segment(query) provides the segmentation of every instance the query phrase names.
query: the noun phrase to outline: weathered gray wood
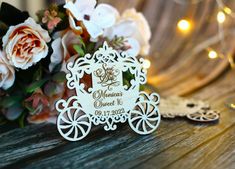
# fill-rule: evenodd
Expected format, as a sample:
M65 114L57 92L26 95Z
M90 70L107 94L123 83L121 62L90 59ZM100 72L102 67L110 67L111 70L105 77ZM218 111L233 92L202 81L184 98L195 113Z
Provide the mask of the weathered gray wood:
M130 130L129 126L123 126L120 130L110 133L102 131L95 134L92 138L96 140L86 139L76 143L69 143L63 146L52 151L47 155L43 154L43 159L35 155L35 159L31 158L30 157L30 161L25 160L21 160L10 166L15 168L16 166L30 168L38 168L50 166L54 166L54 168L64 168L68 167L75 168L79 166L87 168L95 168L93 167L103 168L104 164L109 168L116 164L117 167L124 164L123 162L133 160L137 157L142 157L144 152L149 153L153 153L157 149L157 145L162 142L155 137L160 138L161 136L168 135L162 138L167 142L169 142L169 146L176 143L175 142L183 140L186 136L184 135L173 140L172 139L176 135L180 135L181 131L171 133L172 127L167 130L160 130L157 135L151 135L142 137L136 134ZM183 124L179 121L174 124L165 123L165 125L171 126L175 125L180 128ZM142 142L146 143L145 147L141 144ZM153 144L155 145L156 149L152 149ZM142 153L137 153L141 149ZM112 158L117 158L117 155L119 160ZM98 163L95 163L100 160L102 160ZM27 147L27 145L24 146Z
M55 126L48 128L47 129L47 125L39 125L35 126L28 126L25 128L20 128L16 129L0 134L0 167L4 166L33 154L41 152L46 151L60 145L65 143L60 137L56 131L56 127Z
M182 119L170 120L163 120L158 131L152 135L144 136L137 135L126 125L120 126L118 130L114 132L105 132L99 129L94 131L84 140L74 143L67 142L62 139L53 125L42 125L28 126L22 129L9 130L0 128L0 168L65 168L157 168L212 168L221 169L234 168L235 164L234 157L235 145L234 141L235 117L234 111L230 110L225 106L225 102L228 97L235 96L235 70L231 71L227 60L209 60L207 57L207 52L198 50L202 42L213 39L212 47L217 50L220 50L221 46L215 35L217 31L216 14L218 10L217 5L215 0L205 0L201 1L197 4L186 3L181 6L177 1L155 0L140 0L116 1L102 0L102 2L110 2L116 6L122 11L127 8L132 7L136 7L140 10L142 10L149 21L153 34L151 42L152 46L151 54L152 66L150 70L149 77L150 89L157 89L163 97L177 94L209 101L213 107L221 111L221 119L219 124L203 125L192 124ZM188 17L196 24L191 35L187 36L180 35L176 30L177 21L183 17ZM234 28L234 23L228 20L226 23L226 30L227 34L226 39L226 52L231 52L234 48L234 42L233 33L227 33L230 28ZM230 0L225 2L231 9L235 9L235 2ZM190 2L185 0L177 0L183 2Z
M235 164L235 154L234 150L235 146L235 125L233 125L233 126L229 128L224 132L212 140L202 145L201 145L194 150L187 154L182 158L176 162L166 167L170 169L181 168L186 168L191 165L191 169L199 169L197 168L204 169L212 168L216 169L221 168L231 169L235 167L234 162ZM184 162L186 161L187 163Z

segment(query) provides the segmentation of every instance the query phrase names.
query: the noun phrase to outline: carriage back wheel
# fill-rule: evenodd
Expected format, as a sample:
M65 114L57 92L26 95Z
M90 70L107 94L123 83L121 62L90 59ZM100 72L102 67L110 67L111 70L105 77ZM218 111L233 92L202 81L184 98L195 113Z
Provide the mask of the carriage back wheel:
M150 96L143 92L142 91L136 103L136 106L133 111L132 109L129 113L129 116L128 121L131 128L137 133L143 135L149 134L153 132L158 128L161 118L159 111L157 106L159 102L159 97L158 95L154 93L150 95Z

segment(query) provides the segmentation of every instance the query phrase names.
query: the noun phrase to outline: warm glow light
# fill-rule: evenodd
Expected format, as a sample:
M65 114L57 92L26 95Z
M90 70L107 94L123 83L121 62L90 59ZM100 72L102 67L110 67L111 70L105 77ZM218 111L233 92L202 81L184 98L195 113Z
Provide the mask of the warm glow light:
M231 108L235 109L235 104L230 104Z
M179 21L177 25L178 29L183 32L185 33L189 31L191 28L191 23L187 20L183 19Z
M217 20L220 24L224 23L225 19L226 21L226 17L224 13L225 12L219 11L217 15Z
M208 54L208 56L210 59L214 59L218 57L218 55L216 51L212 50L210 50Z
M147 59L145 59L143 63L143 68L145 69L149 69L151 65L151 62Z
M232 12L232 10L230 8L226 7L224 8L224 12L228 14L229 16Z

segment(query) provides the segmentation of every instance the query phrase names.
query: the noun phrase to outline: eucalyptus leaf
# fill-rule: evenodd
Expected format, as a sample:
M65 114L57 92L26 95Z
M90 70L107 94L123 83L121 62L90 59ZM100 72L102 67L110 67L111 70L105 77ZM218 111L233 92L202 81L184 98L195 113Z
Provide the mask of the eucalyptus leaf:
M30 105L32 104L30 104L26 102L25 101L24 106L29 112L34 112L36 110Z
M14 105L19 103L22 99L22 97L20 96L9 96L7 97L1 98L1 100L0 107L4 108L8 108Z
M46 83L47 79L44 79L34 82L27 87L25 88L27 89L25 89L27 93L32 93L37 90L37 89L41 87Z
M40 65L39 67L36 71L33 76L33 80L40 80L42 76L42 68Z
M47 96L51 97L55 94L56 90L56 83L54 82L49 82L45 85L44 90L44 92Z
M85 55L84 51L80 45L73 45L74 50L80 55L78 56L84 56Z
M25 121L26 113L24 111L19 118L18 120L19 124L19 125L22 129L25 125Z
M87 46L86 51L87 53L91 53L94 52L95 44L96 43L89 43Z
M80 43L84 49L85 47L86 49L86 46L82 38L80 37L79 36Z
M0 115L0 125L3 125L7 123L7 121L4 117Z
M61 62L60 64L56 65L54 69L53 68L52 73L60 72L62 67L62 66Z
M52 79L54 82L61 83L66 81L66 73L64 72L60 72L56 73L55 75L53 75Z
M5 116L8 120L13 121L19 118L23 111L23 109L21 105L17 104L13 106L12 106L6 110L6 112Z

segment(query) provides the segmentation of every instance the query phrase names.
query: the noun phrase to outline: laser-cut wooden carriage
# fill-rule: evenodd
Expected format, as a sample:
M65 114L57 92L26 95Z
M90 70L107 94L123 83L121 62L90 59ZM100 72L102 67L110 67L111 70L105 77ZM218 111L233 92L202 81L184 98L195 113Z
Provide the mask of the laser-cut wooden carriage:
M123 123L128 120L130 126L137 134L149 134L156 130L160 122L160 116L157 105L159 104L160 97L155 93L149 95L144 92L140 92L140 85L146 83L146 70L143 69L143 59L137 60L137 58L129 56L124 52L120 53L108 46L106 41L103 46L92 55L88 54L85 57L77 59L74 63L68 63L67 67L70 73L68 73L66 77L68 81L67 84L68 88L76 91L76 95L66 100L57 101L56 108L60 113L57 122L57 128L61 135L66 139L70 141L77 141L82 139L87 136L90 131L92 125L104 125L105 131L117 129L117 123ZM82 80L86 74L90 76L91 86L88 87ZM124 83L124 77L126 73L132 74L133 78L129 79L128 83Z

